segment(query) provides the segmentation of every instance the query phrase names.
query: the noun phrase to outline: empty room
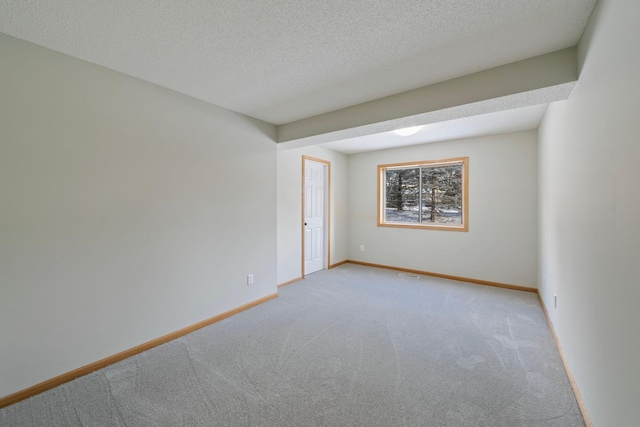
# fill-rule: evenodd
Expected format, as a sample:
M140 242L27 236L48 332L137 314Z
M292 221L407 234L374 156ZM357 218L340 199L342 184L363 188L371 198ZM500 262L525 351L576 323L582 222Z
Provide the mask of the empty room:
M640 84L640 2L633 0L270 1L112 2L7 0L0 3L0 426L209 426L636 426L640 417L640 327L638 266L640 262Z

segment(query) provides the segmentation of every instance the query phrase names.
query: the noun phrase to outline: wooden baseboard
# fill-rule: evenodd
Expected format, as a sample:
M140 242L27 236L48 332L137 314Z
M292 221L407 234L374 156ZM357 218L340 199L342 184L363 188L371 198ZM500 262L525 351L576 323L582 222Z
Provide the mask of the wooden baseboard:
M349 262L348 260L345 260L331 265L330 264L329 269L332 269L340 266L345 264Z
M74 370L4 397L0 398L0 408L6 407L85 375L185 335L268 301L277 297L277 293L267 296L179 330L142 344L114 355ZM537 293L539 300L553 337L578 404L581 411L587 427L593 427L592 421L588 413L587 409L554 328L545 305L537 289L500 283L416 270L350 260L346 260L332 265L328 268L334 268L347 263L394 270L491 286ZM282 287L300 281L304 277L299 277L278 285Z
M303 280L303 277L301 276L277 285L279 286L277 287L279 288L292 284L301 280Z
M278 288L280 288L294 283L304 279L304 278L305 277L301 276L291 280L278 284ZM329 265L328 269L332 269L338 267L347 263L349 261L345 260L343 261Z
M437 273L391 266L377 264L351 260L346 261L346 262L359 265L382 268L411 273L447 279L454 280L483 285L503 288L528 292L537 293L537 289L535 288L521 286L483 280Z
M0 399L0 408L6 407L85 375L108 366L117 362L178 338L209 325L261 304L277 297L278 293L275 293L243 305L213 317L176 331L116 354L45 381L28 388L1 398Z
M586 425L586 427L593 427L593 423L589 415L582 396L569 365L559 340L545 304L539 292L538 293L538 297L545 316L553 337L572 388Z

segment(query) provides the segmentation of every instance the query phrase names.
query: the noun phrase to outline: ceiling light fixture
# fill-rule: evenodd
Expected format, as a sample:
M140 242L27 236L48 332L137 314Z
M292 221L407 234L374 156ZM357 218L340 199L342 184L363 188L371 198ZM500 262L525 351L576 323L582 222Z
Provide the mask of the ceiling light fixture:
M401 136L408 136L412 135L416 133L420 130L421 126L414 126L412 127L405 128L394 130L393 132L398 135Z

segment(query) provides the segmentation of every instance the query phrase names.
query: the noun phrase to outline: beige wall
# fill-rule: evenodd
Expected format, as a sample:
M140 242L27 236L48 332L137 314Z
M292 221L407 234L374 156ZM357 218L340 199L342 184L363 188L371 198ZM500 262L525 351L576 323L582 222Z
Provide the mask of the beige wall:
M353 155L349 156L349 186L348 257L353 260L530 287L537 287L537 182L537 131L522 132L400 148ZM377 226L377 164L444 159L455 157L469 157L469 232L391 228ZM360 245L365 245L365 252L360 252Z
M0 397L108 356L270 294L276 292L276 161L275 128L266 124L129 77L0 34L0 264ZM255 285L246 286L246 273L255 274Z
M331 162L330 239L330 260L331 264L346 260L347 254L347 156L329 149L318 146L310 146L302 148L279 150L277 154L277 173L278 193L277 197L278 227L277 234L278 284L283 283L301 277L302 273L301 259L302 255L301 239L302 181L302 156L308 156Z
M640 167L640 84L640 56L638 52L640 4L637 0L600 0L579 47L582 74L569 100L551 105L540 129L540 290L595 426L636 426L640 417L640 371L637 364L640 359L640 281L638 271L640 260ZM553 309L553 294L558 295L558 307Z
M640 3L634 0L601 0L579 47L581 78L568 101L552 104L538 133L530 131L347 156L316 146L276 152L274 127L123 75L0 35L0 356L0 397L277 291L276 284L300 277L301 158L303 154L332 161L332 263L351 259L539 288L595 425L600 426L633 425L639 418L640 376L636 361L640 360L637 263L640 258L640 204L637 189L640 153L639 88L640 62L635 43L640 37L635 17L640 16ZM470 225L468 233L376 227L376 164L461 156L470 156ZM256 275L253 287L244 283L247 272ZM553 309L553 295L558 294L558 307Z

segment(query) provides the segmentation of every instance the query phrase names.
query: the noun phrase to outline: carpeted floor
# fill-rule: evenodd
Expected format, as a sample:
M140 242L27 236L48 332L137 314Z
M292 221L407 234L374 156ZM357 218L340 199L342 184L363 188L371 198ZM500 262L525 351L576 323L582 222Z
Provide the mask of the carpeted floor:
M280 289L280 297L186 336L1 410L0 423L4 426L437 426L585 426L536 294L426 277L403 277L394 271L347 264L335 269L311 274L303 281Z

